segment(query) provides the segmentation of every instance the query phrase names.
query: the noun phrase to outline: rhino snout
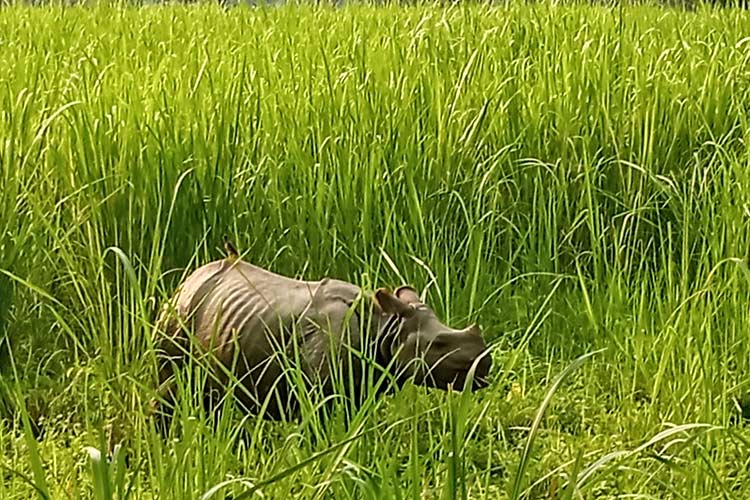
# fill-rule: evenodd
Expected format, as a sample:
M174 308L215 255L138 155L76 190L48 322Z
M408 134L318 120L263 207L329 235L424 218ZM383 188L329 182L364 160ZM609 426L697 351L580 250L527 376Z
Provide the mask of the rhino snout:
M469 372L472 366L475 366L472 379L471 390L481 390L489 385L488 377L492 362L489 351L485 351L480 357L476 358L466 365L465 369L453 371L444 379L443 383L438 383L437 386L446 389L450 385L455 390L464 390L467 382Z
M492 364L491 354L481 336L480 329L475 325L473 325L461 334L460 351L464 351L466 357L464 361L466 363L465 368L468 376L468 371L474 366L474 372L472 385L473 389L480 389L486 387L488 384L487 378L489 374Z
M487 380L492 364L491 355L479 332L478 328L472 327L462 332L441 335L439 346L434 354L438 358L430 371L436 386L446 388L451 384L455 389L462 390L468 377L468 373L473 369L473 376L472 389L480 389L489 385Z

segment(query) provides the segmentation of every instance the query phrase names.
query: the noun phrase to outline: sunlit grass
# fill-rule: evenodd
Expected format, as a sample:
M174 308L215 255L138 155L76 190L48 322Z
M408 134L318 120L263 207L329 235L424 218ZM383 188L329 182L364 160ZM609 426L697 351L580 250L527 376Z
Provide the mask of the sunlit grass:
M218 498L255 489L267 498L591 498L630 494L656 498L743 498L749 492L750 436L733 399L749 392L747 251L750 247L750 17L744 10L673 10L654 7L530 6L222 8L214 5L102 7L4 7L0 16L0 498L130 495L134 498ZM492 386L474 395L441 393L409 386L344 419L344 406L323 422L307 411L300 422L273 423L241 415L230 406L214 420L200 406L199 372L185 371L171 434L160 436L147 416L155 369L150 337L158 307L190 269L222 255L221 238L226 232L255 264L312 280L329 274L370 288L407 282L428 290L428 301L447 323L479 322L495 356ZM580 356L604 348L580 366Z

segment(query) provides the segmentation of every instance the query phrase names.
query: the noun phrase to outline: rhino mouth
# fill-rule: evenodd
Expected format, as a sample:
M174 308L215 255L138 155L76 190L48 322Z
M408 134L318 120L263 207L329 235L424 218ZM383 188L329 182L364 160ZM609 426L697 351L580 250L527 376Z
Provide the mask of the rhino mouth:
M421 385L446 390L450 389L462 391L466 386L472 366L448 369L439 364L420 377ZM471 390L474 391L486 388L490 382L488 378L491 362L489 355L484 355L476 364L471 383Z
M446 390L450 388L454 390L462 391L466 388L469 370L465 370L457 373L453 379L441 383L436 387ZM481 376L475 373L471 383L471 390L476 391L487 387L489 383L487 376Z

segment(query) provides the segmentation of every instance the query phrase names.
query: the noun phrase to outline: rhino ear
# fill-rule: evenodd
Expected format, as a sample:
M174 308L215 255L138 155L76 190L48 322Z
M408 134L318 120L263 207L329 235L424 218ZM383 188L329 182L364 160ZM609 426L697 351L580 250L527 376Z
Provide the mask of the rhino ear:
M406 317L411 316L414 312L414 308L409 305L409 304L387 290L387 289L381 288L375 292L375 301L380 308L387 314L395 314L399 316Z
M403 285L396 289L394 293L396 297L407 303L412 304L417 303L417 304L422 302L417 291L412 287L408 285Z

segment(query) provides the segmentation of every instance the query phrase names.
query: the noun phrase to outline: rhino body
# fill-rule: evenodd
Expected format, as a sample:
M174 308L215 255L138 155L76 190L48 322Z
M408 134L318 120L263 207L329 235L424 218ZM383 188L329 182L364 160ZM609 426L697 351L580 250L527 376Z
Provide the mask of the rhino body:
M370 300L357 285L328 277L317 281L306 281L285 277L238 259L226 259L209 263L197 269L183 283L157 322L157 347L163 356L159 376L165 398L171 399L169 390L175 364L183 364L189 352L209 354L213 366L220 368L208 379L209 390L222 389L231 381L228 371L239 381L233 393L248 412L258 413L266 398L272 396L262 415L273 420L288 417L298 413L298 404L284 371L292 365L298 367L306 381L321 388L324 396L335 393L332 372L340 370L353 385L346 389L359 400L367 366L376 366L376 375L388 367L399 385L412 376L418 384L446 388L449 383L461 389L469 366L478 358L474 388L484 387L491 360L476 327L461 331L448 328L437 320L431 310L420 301L412 287L400 287L394 295L381 288ZM417 358L432 358L426 370L409 366Z

